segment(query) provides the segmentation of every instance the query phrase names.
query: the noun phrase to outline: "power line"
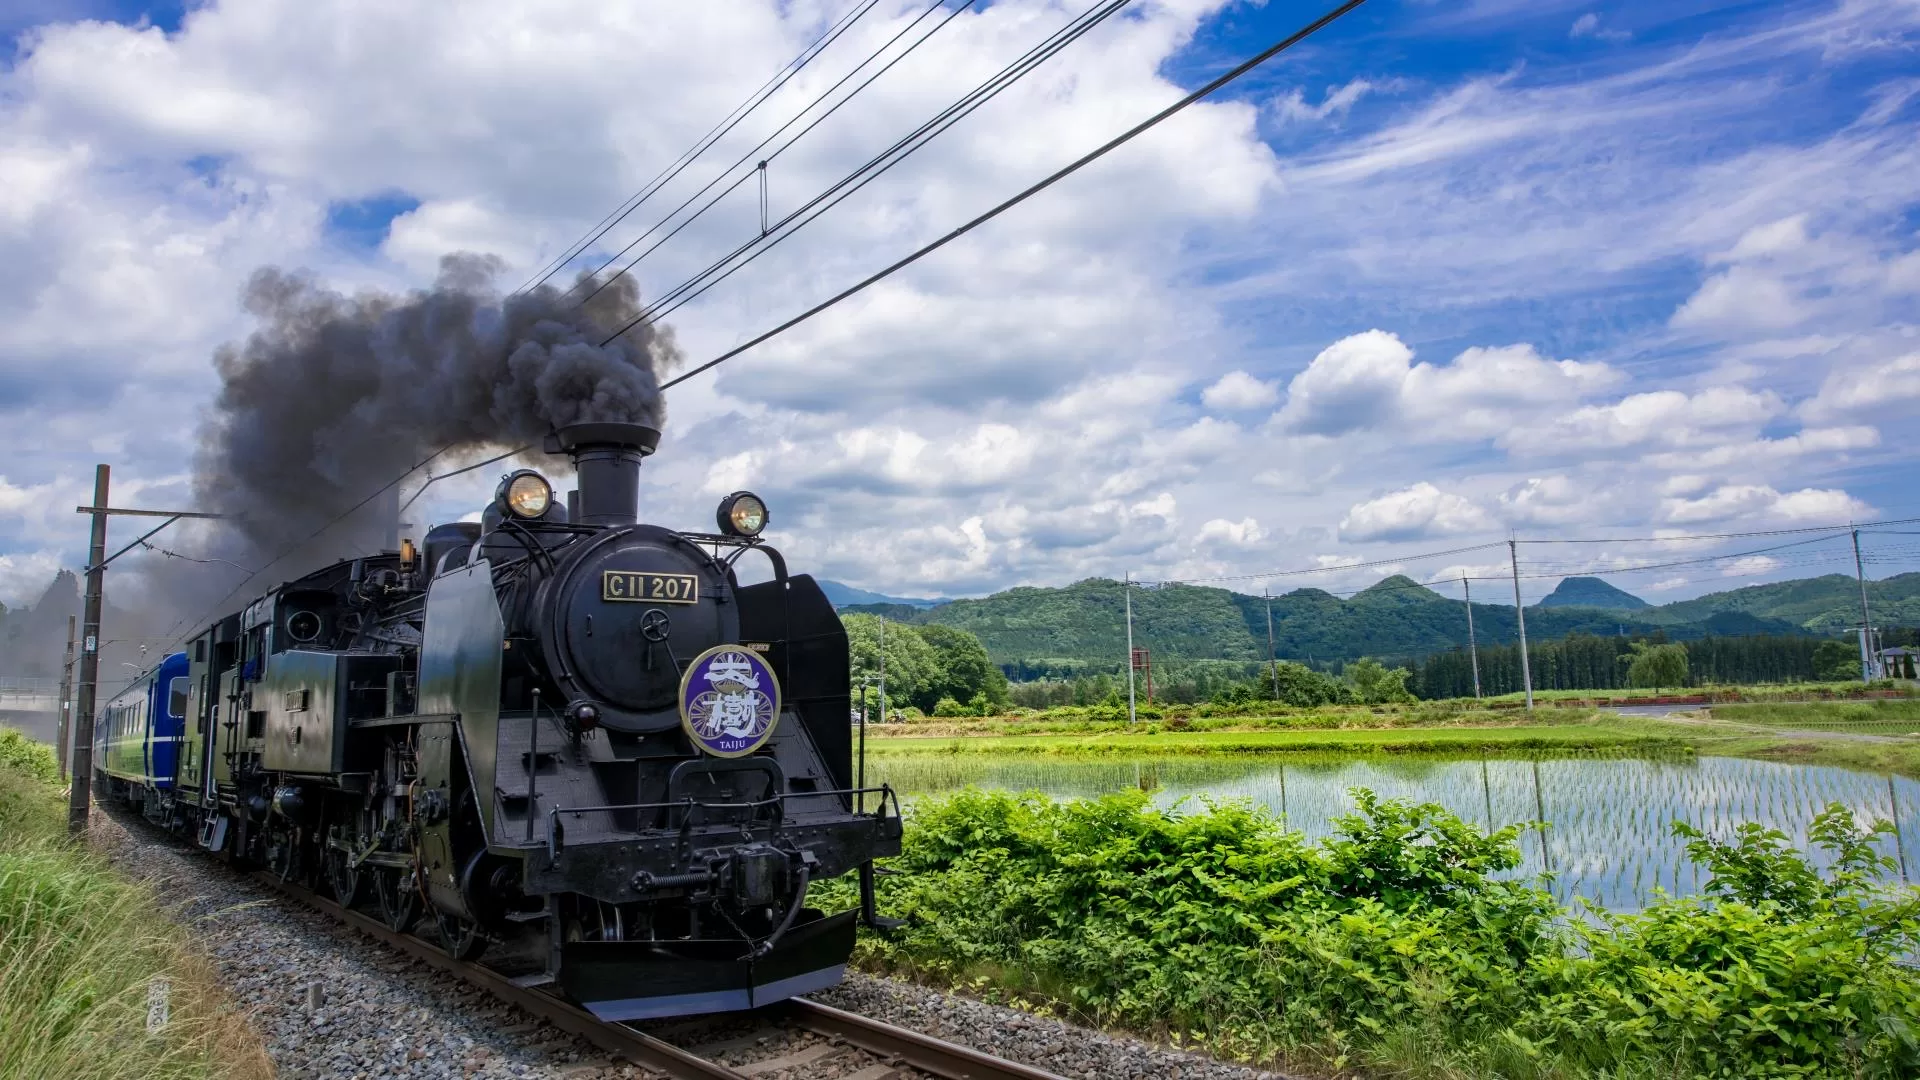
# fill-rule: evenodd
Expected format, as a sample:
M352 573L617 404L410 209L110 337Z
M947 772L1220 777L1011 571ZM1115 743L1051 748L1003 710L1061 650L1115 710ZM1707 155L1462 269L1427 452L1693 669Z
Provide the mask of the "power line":
M778 245L900 163L1125 7L1132 0L1101 0L939 113L754 237L658 298L637 318L654 322L685 305Z
M1793 528L1726 533L1614 538L1557 538L1518 540L1522 544L1584 544L1692 541L1747 538L1767 536L1801 534L1813 532L1843 532L1856 528L1865 529L1878 526L1920 523L1920 518L1905 518L1845 525L1797 527Z
M688 380L801 324L963 236L1056 183L1239 78L1363 4L1366 0L1348 0L1125 132L985 212L850 287L769 330L662 384L663 390ZM621 333L635 325L637 321L622 328Z
M572 244L537 275L521 286L515 293L524 293L543 283L596 242L693 163L703 153L732 130L878 4L879 0L867 0L863 5L858 4L752 94L746 100L651 181L627 199L584 236Z
M742 165L752 160L769 144L834 94L849 80L889 49L930 14L941 7L945 0L934 0L917 17L784 124L720 172L668 214L593 270L588 280L597 280L599 274L685 210ZM766 161L771 161L828 118L973 4L976 0L964 0L947 16L776 150ZM643 259L702 216L722 199L759 171L759 167L744 173L664 236L593 288L580 302L584 304L631 270ZM578 283L561 295L569 295L579 288Z

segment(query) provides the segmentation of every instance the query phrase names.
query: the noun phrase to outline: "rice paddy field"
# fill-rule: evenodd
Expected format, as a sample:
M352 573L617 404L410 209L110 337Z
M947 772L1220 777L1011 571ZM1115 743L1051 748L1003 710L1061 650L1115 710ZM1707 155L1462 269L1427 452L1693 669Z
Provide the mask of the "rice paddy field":
M968 787L1039 791L1057 798L1085 797L1132 787L1151 791L1164 804L1203 798L1250 800L1283 817L1289 826L1315 838L1328 834L1333 819L1354 809L1351 788L1368 788L1384 796L1441 804L1467 820L1486 825L1545 820L1550 828L1524 836L1522 874L1552 873L1552 892L1565 904L1584 897L1616 911L1636 910L1658 889L1677 895L1697 894L1705 883L1670 828L1677 819L1723 837L1748 820L1779 830L1802 846L1812 817L1830 802L1841 802L1865 818L1893 821L1900 833L1883 841L1905 878L1920 870L1920 840L1910 834L1920 826L1920 781L1818 765L1717 757L1654 759L1605 755L1548 759L1296 758L1167 756L1131 759L893 753L868 757L868 781L888 781L907 798Z

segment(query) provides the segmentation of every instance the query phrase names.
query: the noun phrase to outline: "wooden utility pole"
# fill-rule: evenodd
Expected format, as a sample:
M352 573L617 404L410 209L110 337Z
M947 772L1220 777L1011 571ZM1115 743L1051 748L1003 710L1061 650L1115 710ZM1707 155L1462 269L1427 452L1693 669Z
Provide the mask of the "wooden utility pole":
M97 689L100 629L103 593L110 466L100 463L96 468L87 572L83 610L83 645L80 657L79 684L73 725L72 760L68 827L71 834L80 835L86 830L90 808L95 697Z
M59 712L57 720L56 755L60 779L67 780L69 767L68 742L72 712L72 697L76 639L75 639L77 616L69 615L67 641L64 657L59 694Z
M164 511L111 508L108 503L110 466L98 464L92 504L75 509L92 517L84 602L78 686L70 729L72 736L68 831L75 836L84 832L89 817L99 655L103 601L104 572L108 564L181 518L215 519L221 515L188 511ZM105 552L107 521L113 515L166 518L165 521L108 557Z

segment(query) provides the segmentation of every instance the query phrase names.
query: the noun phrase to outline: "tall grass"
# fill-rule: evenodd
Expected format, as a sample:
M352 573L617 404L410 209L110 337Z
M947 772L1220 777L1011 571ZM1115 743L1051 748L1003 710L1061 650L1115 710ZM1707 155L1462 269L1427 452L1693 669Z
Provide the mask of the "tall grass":
M168 919L163 900L148 886L121 877L100 854L68 840L52 752L11 730L0 729L0 1080L202 1080L249 1080L273 1076L272 1066L246 1018L226 1002L210 965L191 945L187 929ZM157 1031L149 1031L149 999L157 980L165 980L168 1018Z

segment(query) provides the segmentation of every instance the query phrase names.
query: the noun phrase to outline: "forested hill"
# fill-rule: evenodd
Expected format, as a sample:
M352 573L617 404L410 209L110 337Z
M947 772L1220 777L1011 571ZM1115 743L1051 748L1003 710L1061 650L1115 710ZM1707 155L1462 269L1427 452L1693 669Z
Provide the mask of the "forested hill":
M875 611L893 618L961 627L978 634L996 662L1012 668L1015 678L1115 669L1125 653L1124 590L1120 581L1087 579L1062 588L1021 587L979 599L957 600L923 611L897 606L846 609ZM1344 601L1320 589L1301 589L1271 599L1274 650L1280 658L1320 662L1427 655L1467 643L1466 607L1402 576L1393 576ZM1747 588L1658 607L1625 610L1579 606L1528 607L1526 616L1529 639L1544 640L1578 632L1607 635L1664 632L1674 640L1719 635L1831 632L1848 626L1848 595L1857 621L1858 590L1851 578L1835 576ZM1155 660L1205 659L1260 660L1267 656L1267 607L1264 598L1208 587L1176 585L1133 590L1135 644L1152 650ZM1876 620L1905 626L1920 623L1920 572L1868 583ZM1474 628L1481 643L1509 643L1518 639L1513 606L1474 603Z

